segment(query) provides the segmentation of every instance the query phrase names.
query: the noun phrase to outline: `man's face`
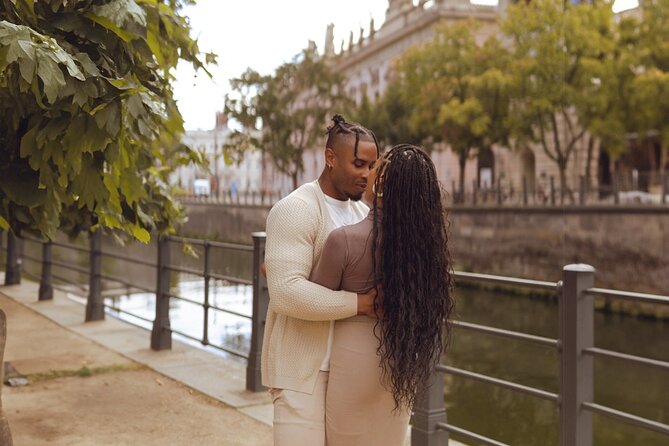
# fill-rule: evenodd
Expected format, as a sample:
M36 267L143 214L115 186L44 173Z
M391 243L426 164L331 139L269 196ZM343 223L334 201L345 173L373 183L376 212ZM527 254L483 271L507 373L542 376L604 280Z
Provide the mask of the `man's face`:
M349 147L341 147L335 153L333 150L333 158L331 174L334 186L339 194L343 197L356 201L361 199L368 185L369 174L377 159L377 150L376 145L372 142L364 141L360 141L358 145L357 158L354 154L354 148L352 143Z

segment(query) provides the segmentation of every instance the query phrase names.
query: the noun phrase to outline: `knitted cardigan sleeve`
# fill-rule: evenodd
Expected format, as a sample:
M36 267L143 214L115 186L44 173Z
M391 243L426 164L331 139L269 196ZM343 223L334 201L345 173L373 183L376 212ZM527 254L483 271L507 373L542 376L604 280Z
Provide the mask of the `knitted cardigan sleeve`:
M314 246L320 230L320 217L316 208L298 197L288 197L275 205L270 212L267 219L265 260L270 301L269 306L273 312L291 317L311 321L323 321L347 318L357 314L357 294L345 291L333 291L308 280L314 263Z

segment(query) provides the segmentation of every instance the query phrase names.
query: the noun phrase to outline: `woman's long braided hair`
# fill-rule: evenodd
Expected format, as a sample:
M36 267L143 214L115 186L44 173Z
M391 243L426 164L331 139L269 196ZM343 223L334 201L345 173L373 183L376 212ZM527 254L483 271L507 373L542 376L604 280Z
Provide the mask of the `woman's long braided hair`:
M413 407L417 392L423 389L450 338L449 317L454 307L450 255L448 249L447 219L442 199L442 188L438 180L434 164L427 153L418 147L401 143L386 152L379 161L374 186L375 195L373 205L374 221L372 236L374 270L379 276L382 289L381 309L382 315L375 328L375 333L380 341L379 353L385 386L392 392L396 409ZM382 206L377 202L382 193Z

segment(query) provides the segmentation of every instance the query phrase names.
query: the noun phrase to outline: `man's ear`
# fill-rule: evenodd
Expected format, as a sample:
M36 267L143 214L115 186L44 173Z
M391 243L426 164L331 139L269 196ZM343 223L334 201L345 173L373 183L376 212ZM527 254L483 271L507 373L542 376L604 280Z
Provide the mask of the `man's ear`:
M336 156L333 149L332 149L328 147L328 148L325 149L325 160L326 166L334 166L336 158Z

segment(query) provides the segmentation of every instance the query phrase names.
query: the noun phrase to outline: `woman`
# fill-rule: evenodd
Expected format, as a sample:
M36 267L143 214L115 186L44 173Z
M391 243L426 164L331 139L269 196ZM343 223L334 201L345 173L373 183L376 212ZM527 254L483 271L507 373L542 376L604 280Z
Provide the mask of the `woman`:
M317 265L311 275L311 280L333 289L361 292L380 284L382 296L379 306L380 320L359 316L336 321L330 360L330 372L326 400L326 433L328 446L377 445L381 446L403 445L415 396L439 359L449 334L448 319L453 306L445 213L442 202L442 193L433 162L424 151L412 145L403 144L394 147L380 158L370 174L365 200L372 205L368 217L360 223L340 228L330 234Z

